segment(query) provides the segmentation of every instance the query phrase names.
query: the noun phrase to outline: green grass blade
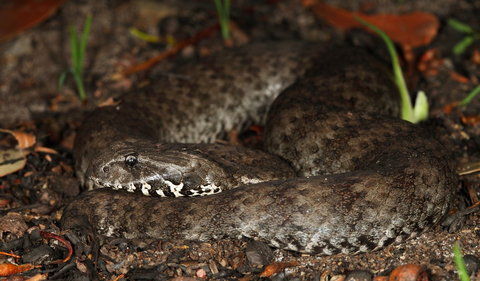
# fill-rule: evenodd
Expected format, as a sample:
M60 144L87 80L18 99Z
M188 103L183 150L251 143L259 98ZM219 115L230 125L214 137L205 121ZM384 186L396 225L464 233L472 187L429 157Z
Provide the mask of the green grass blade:
M67 71L63 70L59 78L58 85L58 92L61 92L62 91L65 80L66 79Z
M473 28L466 24L451 18L447 20L447 24L451 27L460 32L465 33L473 33L475 32Z
M462 53L466 48L472 44L475 39L474 40L473 36L467 36L465 37L453 47L453 53L456 55L458 55Z
M220 24L222 24L223 18L223 6L221 0L214 0L217 12L219 19Z
M465 265L462 255L460 247L457 241L457 243L454 244L453 249L454 262L455 262L458 272L459 277L461 281L470 281Z
M415 101L415 105L413 109L413 116L414 114L416 120L423 121L428 119L428 112L429 114L428 105L428 100L424 92L420 90L417 94L416 100Z
M148 34L141 31L136 28L133 27L129 29L130 34L135 37L147 42L152 43L158 43L162 41L160 37Z
M74 77L77 87L79 94L81 100L85 100L86 98L85 91L83 86L83 82L81 77L79 73L73 68L72 67L71 71Z
M72 58L72 62L75 69L77 69L77 67L79 63L79 57L78 42L77 35L73 26L74 25L69 25L70 31L71 46Z
M402 109L401 114L403 119L407 121L415 123L416 121L413 116L413 109L410 97L408 91L398 59L396 51L392 41L389 38L382 30L368 22L365 21L359 17L355 16L356 20L365 25L377 33L384 41L391 56L393 72L395 77L395 81L399 90L401 96L402 104Z
M230 16L230 0L225 0L224 4L225 4L224 10L225 16L225 21L227 22L227 26L229 24Z
M480 92L480 85L479 85L473 89L460 103L459 106L465 106L471 102Z
M223 38L226 40L230 38L229 24L230 12L230 0L224 0L224 1L222 5L222 0L214 0L215 3L218 15Z
M79 54L78 61L78 68L77 70L80 75L82 74L82 69L85 53L87 43L92 21L92 15L89 15L86 20L85 23L80 44Z

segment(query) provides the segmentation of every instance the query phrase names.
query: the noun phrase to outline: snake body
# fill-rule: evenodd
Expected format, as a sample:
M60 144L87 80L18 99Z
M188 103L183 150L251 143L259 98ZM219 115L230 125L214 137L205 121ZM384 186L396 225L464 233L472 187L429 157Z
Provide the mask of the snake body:
M417 126L395 117L399 111L397 93L388 71L384 66L362 50L340 47L328 47L304 43L276 42L249 45L182 66L172 72L180 75L175 78L163 77L152 83L150 88L124 95L119 105L97 109L86 121L79 132L75 144L76 170L80 178L88 183L110 188L86 192L64 209L61 226L68 229L84 229L115 237L173 239L206 241L246 237L266 242L271 246L301 252L327 255L371 251L416 235L443 219L453 203L457 177L447 153L439 142ZM252 123L261 123L266 120L265 140L267 153L219 144L204 144L225 136L233 127L239 130ZM114 191L110 189L125 189L132 192ZM210 196L196 196L216 193Z

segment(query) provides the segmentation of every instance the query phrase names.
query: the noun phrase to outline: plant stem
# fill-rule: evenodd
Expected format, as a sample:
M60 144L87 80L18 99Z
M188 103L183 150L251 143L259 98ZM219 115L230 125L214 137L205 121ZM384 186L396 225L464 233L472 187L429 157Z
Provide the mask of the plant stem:
M471 100L477 96L480 91L480 85L479 85L473 89L460 103L459 106L464 106L471 102Z
M88 15L87 19L86 19L82 36L80 43L78 59L78 64L76 67L77 70L79 75L81 76L83 71L82 70L86 47L91 26L92 19L92 15Z
M229 25L230 11L230 0L224 0L222 4L222 0L215 0L215 4L217 9L217 12L219 17L219 21L222 33L224 40L226 40L230 39Z
M402 102L402 108L401 113L402 119L413 123L416 121L413 113L413 109L411 100L408 91L398 59L393 42L389 38L382 30L368 22L356 16L355 17L356 20L365 25L376 32L384 41L386 45L391 57L395 83L396 83L399 90Z
M470 281L470 278L469 278L462 255L460 247L458 244L458 242L456 242L453 247L453 251L454 261L456 265L459 277L461 281Z

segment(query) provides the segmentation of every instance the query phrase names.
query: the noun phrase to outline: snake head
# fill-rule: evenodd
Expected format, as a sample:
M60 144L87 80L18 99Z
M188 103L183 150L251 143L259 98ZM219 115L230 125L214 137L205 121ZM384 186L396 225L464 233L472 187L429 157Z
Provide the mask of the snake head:
M140 192L146 195L155 195L165 197L194 196L213 194L221 191L225 186L229 186L229 178L222 170L216 167L217 163L203 156L200 149L193 148L199 145L183 144L163 144L152 142L144 142L116 141L102 151L90 164L86 173L86 177L95 183L95 187L108 188L119 190L126 190L130 192Z

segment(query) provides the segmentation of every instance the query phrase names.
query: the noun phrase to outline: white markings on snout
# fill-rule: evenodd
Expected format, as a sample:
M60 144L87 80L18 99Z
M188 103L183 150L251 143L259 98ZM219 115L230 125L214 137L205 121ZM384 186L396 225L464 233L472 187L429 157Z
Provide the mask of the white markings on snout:
M177 185L170 181L165 180L161 177L155 176L141 182L141 187L137 187L135 182L131 182L124 185L117 183L112 185L104 184L103 186L112 188L114 190L119 190L123 189L129 192L135 192L136 190L140 190L144 196L151 196L153 190L159 197L170 197L165 194L166 190L161 188L155 189L157 188L152 187L151 181L160 181L162 184L167 186L169 191L173 194L174 197L183 197L187 196L181 193L185 191L184 189L185 187L184 183L182 182ZM189 189L190 197L200 196L204 196L216 194L222 192L222 187L216 185L212 183L207 185L202 185L195 189Z
M242 176L240 179L241 183L246 185L253 184L261 183L262 181L258 179L254 178L250 178L246 176Z
M137 189L136 188L133 183L129 183L126 189L128 192L133 192Z
M174 195L176 197L180 197L185 196L179 192L183 191L182 190L184 185L182 181L180 184L176 185L169 181L165 181L165 183L169 186L170 190Z
M150 185L146 182L142 182L142 186L141 190L144 195L149 196L150 196L150 190L152 189L151 185Z
M159 196L163 197L167 197L166 196L163 190L159 189L157 189L156 192Z
M202 196L207 195L212 195L218 193L222 191L222 188L217 186L213 184L209 184L211 185L202 185L201 188L202 192L201 194Z

